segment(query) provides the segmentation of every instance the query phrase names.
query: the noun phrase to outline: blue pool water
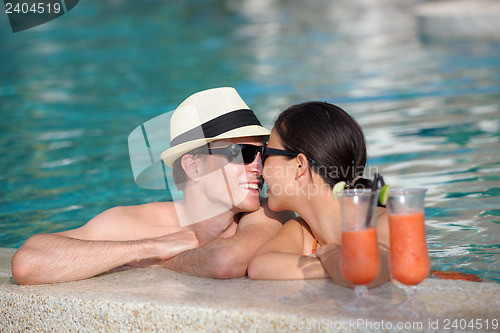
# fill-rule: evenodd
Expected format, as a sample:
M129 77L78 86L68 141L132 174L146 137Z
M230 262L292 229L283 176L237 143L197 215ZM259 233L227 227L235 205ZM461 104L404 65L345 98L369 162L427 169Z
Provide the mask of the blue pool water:
M339 105L355 116L363 127L369 143L370 167L378 169L393 186L428 187L426 210L428 240L433 268L477 274L486 280L500 282L500 44L483 42L469 43L423 44L418 37L412 2L391 1L371 2L347 1L166 1L85 1L81 2L69 13L45 25L15 34L10 31L6 15L0 13L0 247L18 247L34 233L59 231L80 226L98 213L113 206L137 204L168 199L165 192L141 189L135 185L128 156L127 137L141 123L172 109L186 97L197 91L218 86L234 86L267 126L271 126L276 115L289 105L306 100L325 100Z

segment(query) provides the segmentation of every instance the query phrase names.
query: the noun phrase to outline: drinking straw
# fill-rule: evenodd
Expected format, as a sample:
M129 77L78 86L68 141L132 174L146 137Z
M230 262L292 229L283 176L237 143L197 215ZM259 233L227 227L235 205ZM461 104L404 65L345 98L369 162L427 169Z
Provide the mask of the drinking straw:
M381 187L385 186L385 182L383 177L381 174L379 177L379 180Z
M376 190L377 188L380 177L378 173L375 173L373 182L372 183L372 192Z
M372 216L372 211L371 207L374 203L374 196L372 192L372 194L370 198L368 213L366 223L366 227L369 227ZM375 192L377 188L379 180L380 180L379 175L378 173L375 173L373 182L372 183L372 187L371 189L373 193L374 192Z

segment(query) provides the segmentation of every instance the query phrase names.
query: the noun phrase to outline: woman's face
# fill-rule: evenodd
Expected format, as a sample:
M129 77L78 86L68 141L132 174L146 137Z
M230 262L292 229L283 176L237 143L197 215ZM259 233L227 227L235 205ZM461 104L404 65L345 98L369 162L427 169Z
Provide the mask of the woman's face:
M263 177L269 187L267 193L269 197L268 203L270 208L275 211L289 210L291 205L290 198L296 194L295 173L293 165L293 159L290 159L285 156L275 155L269 155L265 161L263 169ZM279 136L273 127L267 146L270 148L284 149Z

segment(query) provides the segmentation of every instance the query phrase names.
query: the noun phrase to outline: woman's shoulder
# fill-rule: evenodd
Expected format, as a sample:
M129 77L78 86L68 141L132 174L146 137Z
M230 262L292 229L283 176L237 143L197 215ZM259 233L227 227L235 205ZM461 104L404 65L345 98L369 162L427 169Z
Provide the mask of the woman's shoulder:
M289 219L284 225L284 226L288 225L289 228L304 229L308 229L307 223L299 216L296 216L296 217Z
M307 235L307 234L310 235L311 238L314 238L311 230L309 226L306 221L299 216L295 220L298 225L299 225L303 232L303 233Z
M300 217L296 217L296 218L289 220L285 225L289 224L287 232L289 234L293 233L298 241L301 245L302 250L301 251L303 255L307 255L311 254L312 248L314 247L313 242L314 244L314 237L310 228L304 219Z
M299 217L295 217L291 219L290 219L286 222L283 225L280 231L280 234L287 237L291 237L302 240L304 231L303 220Z

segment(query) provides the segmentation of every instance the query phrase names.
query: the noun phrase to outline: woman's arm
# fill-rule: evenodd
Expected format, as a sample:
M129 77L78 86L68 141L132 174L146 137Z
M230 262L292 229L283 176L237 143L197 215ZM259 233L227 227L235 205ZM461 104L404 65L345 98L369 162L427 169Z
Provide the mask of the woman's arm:
M294 219L289 221L283 226L278 234L261 248L250 262L248 269L248 276L252 279L262 279L277 280L300 279L327 278L328 274L317 257L304 255L303 227L298 220Z

